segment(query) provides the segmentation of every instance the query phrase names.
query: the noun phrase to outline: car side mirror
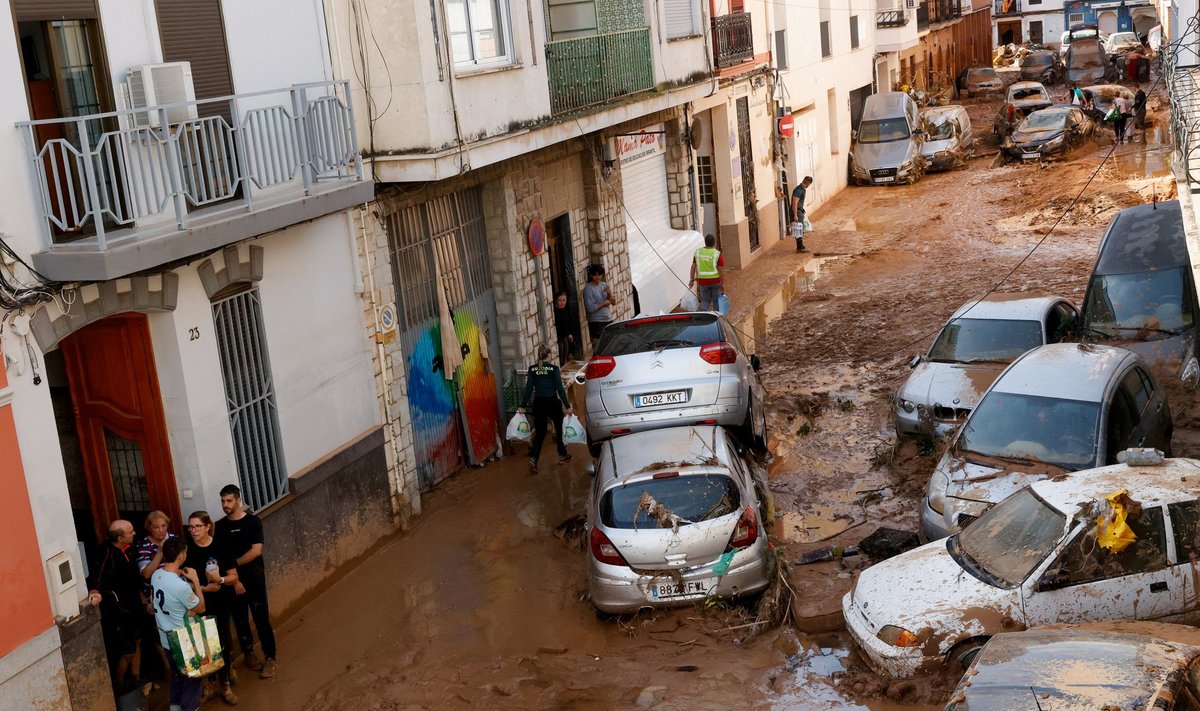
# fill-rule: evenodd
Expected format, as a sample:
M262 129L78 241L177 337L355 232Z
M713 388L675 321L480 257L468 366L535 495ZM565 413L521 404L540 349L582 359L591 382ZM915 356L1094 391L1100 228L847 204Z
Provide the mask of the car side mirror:
M1060 569L1053 569L1045 571L1038 581L1038 591L1054 590L1065 586L1068 581L1068 574Z
M922 362L923 358L921 355L917 355L912 358L908 364L910 368L914 368Z
M594 461L589 461L585 466L585 470L586 474L590 477L595 477L597 472L596 465Z
M580 371L574 374L574 382L577 384L582 385L586 384L586 375L584 371Z
M761 359L755 354L751 354L749 358L750 363L752 368L756 372L760 370L761 366Z

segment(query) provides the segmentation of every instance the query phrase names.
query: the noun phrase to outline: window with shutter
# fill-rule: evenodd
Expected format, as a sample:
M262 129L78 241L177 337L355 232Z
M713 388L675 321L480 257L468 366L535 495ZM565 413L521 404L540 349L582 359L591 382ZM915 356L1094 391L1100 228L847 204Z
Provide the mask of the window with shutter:
M665 22L668 39L696 36L698 32L696 25L696 0L664 0L665 8Z

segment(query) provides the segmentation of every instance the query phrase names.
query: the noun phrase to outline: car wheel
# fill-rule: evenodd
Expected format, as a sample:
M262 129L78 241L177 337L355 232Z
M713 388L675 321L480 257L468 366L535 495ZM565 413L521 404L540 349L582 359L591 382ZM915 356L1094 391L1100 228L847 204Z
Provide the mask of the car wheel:
M749 440L751 449L757 454L767 454L768 448L767 421L764 407L760 411L758 419L762 435L755 435L752 427L749 432Z
M961 675L971 663L978 653L991 637L976 637L959 643L947 654L947 664L955 675Z

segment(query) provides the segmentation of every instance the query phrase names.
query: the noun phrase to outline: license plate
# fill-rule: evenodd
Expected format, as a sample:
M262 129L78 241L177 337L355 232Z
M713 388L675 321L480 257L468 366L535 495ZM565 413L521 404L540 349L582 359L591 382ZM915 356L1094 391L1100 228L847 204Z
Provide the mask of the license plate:
M678 583L673 581L656 582L648 587L649 596L653 599L658 600L697 595L706 595L716 584L716 578L709 578Z
M1022 155L1022 160L1033 160L1038 159L1041 157L1040 153L1027 153Z
M675 391L677 392L658 393L635 396L634 401L634 406L638 408L652 406L671 404L685 404L688 400L688 395L686 391Z
M880 177L874 178L874 182L879 183L887 183L895 181L895 177L890 176L888 177Z

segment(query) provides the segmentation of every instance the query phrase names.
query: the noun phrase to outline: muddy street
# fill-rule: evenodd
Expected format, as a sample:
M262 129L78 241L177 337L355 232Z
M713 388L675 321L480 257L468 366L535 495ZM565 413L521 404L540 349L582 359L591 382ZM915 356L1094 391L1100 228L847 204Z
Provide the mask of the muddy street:
M733 318L762 359L773 451L770 479L777 517L771 532L790 568L796 626L754 634L753 613L733 603L599 620L586 597L585 548L577 529L559 526L581 512L590 482L582 459L530 476L520 456L457 475L430 496L412 530L388 542L281 625L280 671L271 684L248 677L239 689L244 706L263 709L614 708L934 709L942 707L953 679L894 683L867 672L832 613L867 559L861 555L804 566L799 557L827 545L854 545L880 525L915 531L922 493L934 464L934 453L896 439L890 420L890 399L909 372L907 365L959 305L988 291L1059 294L1079 306L1102 232L1118 209L1172 197L1168 147L1153 126L1142 143L1118 146L1076 205L1047 237L1048 232L1113 146L1102 140L1060 163L992 166L994 149L983 145L965 169L928 176L915 186L846 189L812 215L814 258L783 281L729 286L742 309ZM972 117L986 129L997 102L969 102ZM1188 427L1179 427L1176 455L1190 452Z

